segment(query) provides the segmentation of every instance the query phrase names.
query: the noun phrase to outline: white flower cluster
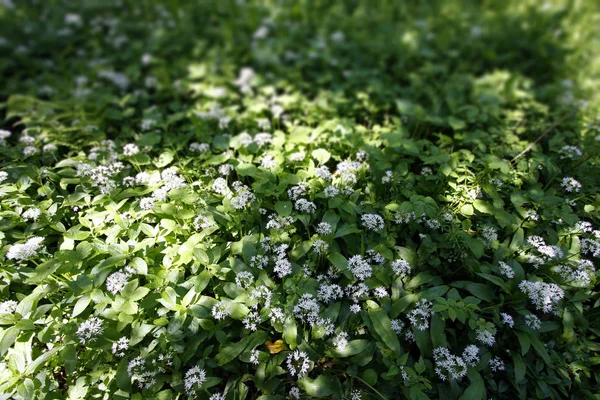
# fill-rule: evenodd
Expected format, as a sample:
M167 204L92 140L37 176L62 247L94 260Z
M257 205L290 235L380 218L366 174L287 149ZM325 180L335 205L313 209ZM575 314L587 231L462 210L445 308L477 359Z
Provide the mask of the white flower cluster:
M269 221L267 222L266 227L268 229L282 229L290 227L294 222L294 218L290 216L288 216L282 217L275 214L271 214L269 217Z
M254 281L254 277L252 273L247 271L242 271L237 274L235 279L236 285L242 287L242 288L247 289L252 285Z
M525 214L525 219L526 219L533 221L537 221L539 220L539 216L535 210L527 210Z
M210 150L210 145L207 143L200 143L194 142L189 144L189 151L193 153L200 153L200 154L209 152Z
M568 265L562 264L557 266L557 271L565 280L573 281L578 284L584 286L589 285L592 281L596 274L595 265L589 260L582 259L580 260L574 261L573 265Z
M514 320L512 316L506 313L501 313L500 316L501 314L503 324L505 324L512 328L514 327Z
M541 328L541 320L535 315L530 313L525 316L525 321L527 326L534 330L537 330Z
M196 216L193 222L193 225L196 230L200 230L208 228L215 225L215 223L206 216L200 214Z
M363 257L359 255L355 255L348 260L348 268L355 278L362 281L366 279L371 277L372 272L372 268L367 260L363 259Z
M28 220L36 221L41 215L41 211L37 208L33 207L23 212L22 217L25 221L30 221Z
M502 371L506 370L505 369L505 365L503 361L499 357L495 357L492 359L490 359L488 364L493 372Z
M512 267L506 263L502 261L499 261L499 265L498 267L500 271L501 274L507 278L510 279L514 278L515 273Z
M524 280L519 285L519 289L528 296L530 300L536 307L536 309L541 310L546 313L552 312L554 307L564 296L564 291L557 285L553 283L547 283L539 281L530 281Z
M319 318L320 306L315 298L309 293L304 293L301 297L297 304L294 307L293 312L296 318L305 323L312 325L316 324Z
M574 192L578 193L581 190L582 186L580 182L571 177L564 177L562 181L561 186L568 192Z
M410 275L411 271L411 267L409 263L403 259L399 259L392 262L391 266L395 274L401 277L401 278L405 278Z
M197 391L199 391L206 380L206 371L198 366L194 366L185 373L184 380L184 388L188 396L192 397L197 395Z
M326 253L329 247L328 243L321 239L318 239L313 242L313 246L315 253L321 255Z
M0 183L4 182L7 178L8 180L8 173L5 171L0 171Z
M250 358L249 360L252 364L257 365L259 364L259 351L256 349L252 349L250 354Z
M464 349L462 357L465 361L467 365L472 367L476 365L479 361L479 348L475 345L469 345Z
M554 261L560 259L564 257L564 253L560 247L553 245L547 245L542 237L538 236L531 236L527 238L527 242L534 248L539 252L539 255L528 255L527 257L528 261L538 268L548 262Z
M414 309L409 312L408 317L413 327L421 331L425 330L429 327L430 319L433 314L431 310L432 303L426 299L422 298L416 304Z
M488 327L482 326L478 328L476 337L478 341L486 345L492 347L495 342L495 335L497 331L495 327Z
M43 240L42 237L37 236L29 239L23 244L16 244L11 246L6 254L6 259L22 260L26 260L37 255L37 253Z
M212 309L212 314L215 319L220 320L225 319L229 314L230 306L228 302L224 301L220 301L214 305Z
M481 232L483 242L488 245L497 240L498 240L498 236L497 231L494 227L488 226L484 226L482 229L482 234Z
M127 157L135 155L139 153L140 151L139 147L136 144L130 143L123 145L123 155L127 156Z
M444 382L448 379L455 380L460 380L467 375L467 364L461 357L451 354L447 348L438 347L433 350L433 355L436 365L435 372Z
M155 377L158 371L147 367L145 359L139 356L132 359L128 364L127 371L129 376L132 381L137 381L138 387L141 389L149 389L157 382Z
M341 350L347 347L349 343L348 340L348 333L341 331L333 340L333 345L339 350Z
M15 312L18 305L17 301L12 300L8 300L1 303L0 304L0 314L12 314Z
M292 376L298 379L302 378L303 376L307 374L310 367L310 361L306 353L298 350L296 350L288 355L287 362L287 366L288 370Z
M124 357L125 355L125 351L128 350L130 341L131 340L126 337L121 337L121 338L116 341L118 342L114 342L112 346L112 353L119 357Z
M237 181L232 184L233 190L235 192L235 196L231 198L231 205L236 209L240 210L246 207L247 205L256 200L256 197L249 187L245 185L238 181Z
M93 342L98 338L96 337L103 333L103 322L101 318L95 317L91 317L82 323L81 323L76 333L79 337L82 344L84 344L88 341Z
M380 215L376 214L365 214L361 216L362 223L367 229L378 232L382 230L384 228L385 224L384 220Z
M342 298L344 293L340 285L336 284L331 284L323 283L318 287L317 297L319 300L327 304L338 299Z
M322 179L326 181L328 181L332 180L332 175L328 168L324 165L317 168L316 168L315 172L315 176Z
M258 313L253 311L249 313L244 317L242 321L243 323L245 328L252 331L256 331L258 326L259 325L261 321L261 317Z
M0 145L5 145L6 143L6 139L8 139L12 134L10 131L6 130L0 129Z
M106 283L107 290L114 295L121 292L127 283L129 278L135 273L135 270L129 266L126 266L123 270L115 272L108 276Z
M560 149L561 159L565 159L565 158L573 160L577 159L582 157L583 153L580 149L576 146L565 145Z
M322 222L317 225L316 232L321 235L328 235L332 233L332 226L327 222Z

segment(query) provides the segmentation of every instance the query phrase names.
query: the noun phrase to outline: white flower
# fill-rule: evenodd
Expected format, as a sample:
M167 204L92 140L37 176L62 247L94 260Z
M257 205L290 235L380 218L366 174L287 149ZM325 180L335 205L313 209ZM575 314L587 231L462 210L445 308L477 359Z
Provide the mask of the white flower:
M259 324L260 324L261 320L260 315L256 312L250 312L244 317L242 321L244 325L245 328L252 331L256 331Z
M409 263L403 259L399 259L392 262L391 266L395 274L396 274L403 278L407 277L411 272L411 268Z
M271 155L265 155L262 159L261 163L261 167L265 168L266 169L270 169L274 168L277 164L273 156Z
M434 349L433 354L436 365L435 371L438 376L444 381L448 379L459 380L466 376L467 372L467 364L462 358L452 354L450 352L447 348L437 347L439 348Z
M245 67L240 70L239 76L235 82L235 85L239 88L241 92L245 94L249 93L252 89L252 85L255 79L256 74L253 69L248 67Z
M496 328L488 328L480 327L477 332L477 340L484 344L488 346L492 346L495 342L495 340Z
M479 348L475 345L469 345L464 349L462 357L469 366L475 366L479 361Z
M298 379L302 378L303 376L307 374L310 367L310 361L307 354L298 350L296 350L289 354L287 360L287 366L288 370L292 376Z
M220 301L213 306L212 310L212 314L215 319L220 320L225 319L229 314L229 303L224 301Z
M187 371L184 378L184 387L186 392L189 396L193 396L197 393L195 392L200 389L206 380L206 371L198 366L195 366Z
M331 198L335 197L339 194L339 190L334 186L329 186L324 189L324 194L327 198Z
M348 346L348 333L341 331L333 340L333 345L339 350L341 350Z
M0 171L0 183L4 182L7 178L8 180L8 173L4 171Z
M289 397L294 399L299 400L301 395L300 390L298 387L292 387L289 392Z
M31 208L22 213L22 217L25 221L30 220L37 221L37 220L41 215L41 211L37 208Z
M252 349L254 350L251 350L250 358L250 362L256 365L260 364L259 363L259 351L256 349Z
M391 170L387 170L381 180L381 181L383 184L390 183L393 179L393 173Z
M311 324L315 324L319 316L320 307L316 300L314 299L313 295L309 293L305 293L294 307L293 312L296 318L300 319L300 321Z
M305 157L305 153L301 152L295 152L289 156L289 160L293 162L299 162L303 161Z
M383 229L385 224L383 219L380 215L376 214L364 214L361 218L363 224L367 229L375 231L379 231Z
M118 356L119 357L124 357L125 355L125 351L129 348L129 344L130 340L126 337L121 337L117 342L113 343L112 348L112 353Z
M527 210L525 214L525 219L528 219L533 221L537 221L539 220L539 216L536 212L535 210Z
M504 324L508 325L511 328L515 327L514 326L514 321L513 317L506 313L500 313L501 316Z
M581 190L582 186L580 182L571 177L564 177L562 181L561 186L568 192L578 192Z
M332 229L331 225L327 222L323 222L319 223L316 229L316 232L321 235L328 235L332 233Z
M390 321L392 330L398 335L401 335L405 325L400 319L395 319Z
M500 273L506 277L506 278L510 279L514 278L515 273L513 269L506 263L502 261L499 261L499 267Z
M215 393L210 396L209 400L226 400L226 396L225 393Z
M6 259L22 260L26 260L36 255L40 247L41 243L44 238L37 236L31 238L23 244L16 244L11 246L6 254Z
M350 311L354 313L355 314L359 313L361 310L361 306L358 304L352 304L350 307Z
M245 271L241 271L243 272L238 273L235 279L236 285L242 287L246 289L251 286L254 281L254 277L251 272Z
M432 314L431 309L432 303L422 297L416 304L414 309L409 312L408 317L414 327L419 330L422 331L426 330L429 326L429 320Z
M126 156L132 156L138 154L140 150L139 151L139 147L136 144L130 143L123 145L123 154Z
M125 286L128 282L128 280L131 275L127 270L123 271L119 271L115 272L108 276L106 283L107 290L114 295L121 292Z
M316 176L324 180L329 181L333 178L332 177L331 173L327 167L323 165L315 169L315 176Z
M35 154L39 152L39 149L34 146L26 146L23 150L23 155L25 155L26 156Z
M189 145L189 148L190 152L195 153L205 153L209 151L210 151L210 145L207 143L200 143L194 142Z
M154 198L150 197L145 197L147 198L142 198L140 201L140 207L144 210L152 210L153 207L156 200Z
M317 294L317 298L325 303L329 303L333 301L343 297L343 291L339 284L332 284L322 283L319 287Z
M5 140L9 138L12 134L11 132L6 130L0 129L0 145L4 145L5 144Z
M348 260L348 267L349 271L353 274L356 279L363 281L368 278L370 278L372 273L372 269L368 262L359 255L355 255Z
M18 304L16 301L12 300L8 300L1 303L0 304L0 314L13 314L16 310Z
M223 195L227 194L229 191L226 180L223 178L221 178L220 177L215 179L212 186L212 190L217 193Z
M294 203L294 208L299 211L304 213L308 213L312 214L312 213L316 212L317 207L314 203L302 198L298 200L297 200L295 204Z
M82 344L84 344L88 341L92 342L96 340L98 336L103 333L103 328L102 326L103 322L101 318L95 317L91 317L80 325L76 333L79 337Z
M376 287L373 292L374 296L379 298L388 297L389 295L389 294L386 289L387 288L381 287Z
M329 244L323 240L319 239L313 243L313 247L315 252L320 255L326 253L329 247Z
M505 366L503 361L498 357L494 357L494 358L489 360L489 365L492 371L494 372L501 371L505 370Z
M561 156L560 158L562 159L566 158L574 160L580 158L583 154L582 151L578 148L579 147L566 145L561 148L560 152Z
M539 318L535 315L530 313L525 316L525 320L527 325L533 330L537 330L541 328L541 322Z
M494 228L490 226L484 226L482 229L482 239L486 244L490 244L494 241L498 239L497 230Z
M523 293L527 294L531 302L535 305L538 310L541 310L546 313L552 312L554 305L564 298L564 291L557 285L553 283L548 283L537 281L530 281L524 280L519 284L519 288Z

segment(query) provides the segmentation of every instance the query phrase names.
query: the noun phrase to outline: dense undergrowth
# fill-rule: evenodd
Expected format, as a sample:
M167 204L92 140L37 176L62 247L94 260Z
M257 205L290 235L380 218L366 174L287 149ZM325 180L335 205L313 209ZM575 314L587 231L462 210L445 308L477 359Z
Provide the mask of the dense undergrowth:
M600 149L598 32L600 9L594 1L421 2L369 1L16 1L0 0L0 113L0 398L31 399L264 399L306 398L361 399L597 399L600 388L600 299L596 268L600 253Z

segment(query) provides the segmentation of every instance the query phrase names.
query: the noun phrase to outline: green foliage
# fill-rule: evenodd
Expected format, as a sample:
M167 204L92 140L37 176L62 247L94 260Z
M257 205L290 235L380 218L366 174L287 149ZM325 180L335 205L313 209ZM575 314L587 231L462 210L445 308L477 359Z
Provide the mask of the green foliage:
M51 6L26 0L1 2L0 9L0 281L0 397L20 399L279 399L294 398L373 399L597 399L600 392L600 295L595 265L600 255L600 156L598 26L600 10L594 1L505 1L476 6L468 2L252 1L53 1Z

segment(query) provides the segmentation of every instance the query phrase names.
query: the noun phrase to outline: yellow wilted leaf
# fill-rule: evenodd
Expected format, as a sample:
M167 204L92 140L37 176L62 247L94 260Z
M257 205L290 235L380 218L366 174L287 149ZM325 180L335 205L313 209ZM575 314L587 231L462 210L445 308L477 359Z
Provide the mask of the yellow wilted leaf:
M280 339L273 343L270 341L268 341L264 344L266 345L268 349L270 354L276 354L282 351L287 349L287 346L286 346L284 341Z

